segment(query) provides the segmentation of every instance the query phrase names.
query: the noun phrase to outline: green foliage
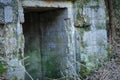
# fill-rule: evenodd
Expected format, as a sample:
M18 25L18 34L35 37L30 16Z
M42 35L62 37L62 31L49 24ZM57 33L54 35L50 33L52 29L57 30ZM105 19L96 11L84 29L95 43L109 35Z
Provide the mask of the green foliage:
M102 25L100 26L96 26L97 29L106 29L106 26Z
M95 52L94 55L88 56L88 61L84 61L84 60L81 62L81 65L80 68L82 69L80 70L80 77L81 77L81 79L84 79L87 78L88 76L91 76L94 70L96 70L100 68L105 60L101 58L102 56L100 58L100 55L98 55ZM86 64L91 63L92 65L89 66ZM98 56L99 56L99 57Z
M77 19L75 23L75 27L79 28L83 28L85 31L89 31L90 29L90 21L88 16L84 14L79 13L79 10L77 13Z
M107 57L109 61L111 57L111 51L109 47L106 48L107 53Z
M116 56L116 55L113 51L112 53L109 47L106 48L107 54L107 61L110 61L112 59L110 58L115 58Z
M40 58L41 60L41 55L40 51L36 48L32 47L34 48L30 47L32 48L28 48L31 50L27 50L25 56L26 56L30 57L24 61L24 62L26 66L25 65L26 69L31 76L35 79L39 77L40 72L39 71L41 67L41 62ZM26 80L28 78L29 79L28 75L27 77L26 75ZM34 65L33 66L33 64L34 64Z
M49 78L61 78L60 71L60 64L59 66L60 61L60 57L58 56L51 56L51 58L50 56L46 62L45 61L45 66L47 70L47 72L45 76ZM58 62L59 62L59 63L58 64Z
M81 63L80 69L81 67L80 71L80 75L82 79L84 79L89 76L90 76L92 71L91 70L87 68L86 63L87 62L83 61Z
M85 5L91 1L99 2L98 1L100 0L77 0L78 8L80 9Z
M1 76L0 74L1 77L7 70L7 69L6 65L1 62L0 63L0 72Z
M23 80L21 79L17 79L19 78L15 77L11 80Z

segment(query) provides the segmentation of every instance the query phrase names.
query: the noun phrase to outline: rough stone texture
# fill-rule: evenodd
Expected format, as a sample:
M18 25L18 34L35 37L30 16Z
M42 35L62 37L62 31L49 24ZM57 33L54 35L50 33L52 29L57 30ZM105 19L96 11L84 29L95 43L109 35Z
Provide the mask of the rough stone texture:
M24 23L24 13L22 5L22 2L20 1L18 1L19 5L18 3L18 14L20 23Z
M4 23L4 9L2 8L0 8L0 24L3 23Z
M1 61L5 63L7 68L7 72L6 75L3 75L9 80L14 80L15 78L24 80L24 77L25 69L22 63L23 54L24 52L23 53L24 44L24 40L22 32L22 26L20 25L20 21L18 19L18 15L16 14L18 9L17 6L17 1L15 0L0 0L0 5L1 3L0 8L1 6L0 14L3 18L3 20L2 21L6 23L4 25L0 25L0 47L1 51L0 54L0 58L2 59Z
M2 12L2 7L1 10L1 15L2 17L4 13L4 17L5 25L1 26L0 29L0 41L1 55L3 52L4 56L0 56L5 59L8 66L7 75L8 80L12 80L15 78L24 80L25 70L25 69L22 63L22 59L24 56L24 37L25 35L25 40L27 37L26 43L27 45L25 49L25 56L30 56L30 60L29 58L28 61L32 65L26 68L30 73L34 79L37 78L57 78L65 76L67 77L71 77L75 80L77 78L73 75L76 74L76 68L74 60L75 61L76 61L74 43L74 29L73 22L72 7L72 3L70 2L59 2L55 1L54 3L50 3L42 1L26 1L21 4L19 0L0 0L0 2L4 5L2 6L4 10ZM33 21L33 25L31 21L27 23L26 21L26 24L30 23L31 25L30 27L26 26L28 32L30 32L29 35L26 31L24 35L23 37L23 31L21 23L25 22L24 21L23 7L27 8L32 7L36 8L37 5L38 10L40 7L40 11L44 6L44 9L49 7L53 9L56 8L68 8L66 9L62 9L45 12L40 13L40 15L36 16L32 15L30 17L30 21L32 17L33 16L34 18L32 19L36 19L38 18L41 23ZM32 74L34 70L35 70L35 74ZM32 64L37 63L34 65ZM32 13L33 12L29 13L32 14ZM37 28L32 28L35 27ZM32 38L33 40L30 39Z
M10 3L13 1L11 0L0 0L0 2L5 4Z
M29 7L37 7L35 8L40 7L48 7L55 8L53 7L60 8L66 8L71 5L73 4L69 1L70 2L66 1L50 1L36 0L35 1L31 0L27 1L29 0L22 0L22 3L23 7L26 7L24 8Z
M14 24L10 23L12 24L7 24L4 26L0 26L0 47L1 51L0 54L0 58L4 60L7 65L8 69L7 70L7 79L12 80L15 78L15 77L19 79L23 79L24 77L24 73L25 69L22 65L20 59L22 58L18 58L18 56L20 57L19 55L21 55L21 53L20 52L20 51L17 52L17 50L19 50L22 48L20 47L24 47L17 44L20 43L17 41L21 41L21 44L25 42L20 39L18 40L16 37L16 33L18 33L16 30L16 24ZM20 53L20 54L18 54L18 53Z
M78 28L76 29L75 30L75 48L76 60L76 70L78 75L80 71L80 68L81 64L80 66L81 60L81 53L80 55L81 51L81 49L80 51L81 47L80 43L81 45L81 40L80 31L79 30L81 29Z
M6 61L7 65L8 63L8 68L7 75L8 79L12 79L11 80L15 78L15 77L19 79L23 79L25 69L24 68L22 65L20 59L21 61L21 56L19 56L23 53L21 53L22 51L21 49L23 48L22 43L24 43L24 41L20 38L22 38L20 33L20 30L19 32L20 28L19 27L21 26L18 26L15 24L11 24L13 23L6 25L5 24L4 31L4 37L3 35L4 39L3 41L4 53ZM15 36L19 35L19 38ZM17 27L16 29L16 25ZM19 28L19 30L17 29Z
M89 67L93 67L95 63L93 61L100 59L107 55L102 53L106 53L105 49L107 40L106 32L105 28L106 20L104 4L103 5L100 1L104 1L103 0L99 0L99 3L100 4L96 4L96 2L90 2L85 6L83 8L83 14L88 16L90 19L90 25L91 23L90 29L86 30L85 27L78 29L74 27L73 8L73 6L71 2L66 1L60 2L55 1L49 3L45 1L33 0L22 0L22 3L18 0L0 0L1 4L6 4L0 8L1 12L0 13L0 19L1 21L5 21L5 25L0 25L0 41L1 57L5 59L7 64L8 64L7 77L12 80L16 77L16 78L24 80L25 70L25 69L22 63L22 59L24 56L24 45L25 47L25 57L29 56L30 57L26 60L25 61L25 66L27 63L31 63L26 66L26 69L31 75L34 79L40 78L39 79L43 80L46 78L56 78L67 77L67 79L65 78L62 80L79 80L78 76L81 59L85 61L87 66ZM25 23L22 28L22 24L24 21L24 15L25 13L25 19L26 17ZM25 80L30 80L27 76ZM25 10L24 14L23 15L23 8L25 8L24 11ZM24 41L24 37L25 37L26 42ZM99 5L100 6L96 8L95 7ZM97 56L101 56L98 59ZM23 30L24 31L24 35L23 37ZM76 7L74 9L77 11ZM4 15L4 20L3 17L3 13ZM4 56L1 55L4 54ZM93 59L95 60L90 60Z
M19 10L18 13L19 11L19 17L20 23L24 23L24 17L23 10Z
M12 67L14 68L10 68L9 66L7 74L9 76L9 80L14 80L15 78L24 80L24 75L25 77L24 71L25 73L25 69L23 65L24 64L20 64L23 63L16 58L13 59L8 61L7 60L7 64ZM11 75L11 76L10 77L10 75Z
M83 14L84 20L85 22L86 20L86 19L91 21L87 22L91 24L90 25L89 27L84 27L86 26L81 27L79 31L80 31L81 41L80 40L81 44L80 42L81 48L81 60L87 64L85 65L89 68L92 68L97 66L98 64L102 63L103 59L107 57L107 50L106 52L107 46L107 38L106 23L106 18L105 7L104 0L100 0L96 1L90 1L86 4L84 5L83 10L81 13Z
M7 23L8 22L12 22L13 20L13 12L12 7L8 6L7 5L4 9L5 22Z

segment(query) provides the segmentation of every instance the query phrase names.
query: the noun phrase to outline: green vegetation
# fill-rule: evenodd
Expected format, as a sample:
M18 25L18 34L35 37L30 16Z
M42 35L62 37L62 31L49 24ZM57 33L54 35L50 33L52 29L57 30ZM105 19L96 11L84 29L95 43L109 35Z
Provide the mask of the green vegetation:
M45 63L46 71L47 71L45 75L45 77L49 78L53 78L53 79L57 78L61 78L60 71L60 62L61 58L58 56L49 56L49 57Z
M81 63L80 69L81 67L80 72L80 77L81 79L85 79L87 77L91 75L92 70L88 69L86 65L86 63L87 62L83 61Z
M106 29L106 26L102 25L104 26L96 26L96 29Z
M104 55L104 58L101 54L100 56L100 53L94 53L94 55L90 55L86 58L89 60L82 60L81 63L81 67L80 65L81 70L80 71L80 75L81 79L83 79L87 78L87 77L92 75L93 73L93 71L98 70L102 65L103 67L104 62L106 62L110 61L110 60L113 55L112 56L111 51L109 47L107 47L106 49L105 47L107 54L106 58ZM88 63L92 64L92 66L89 65L88 67ZM83 54L85 54L84 52ZM86 55L87 55L87 54L86 53Z
M2 62L0 62L0 77L4 75L3 74L7 71L7 66Z

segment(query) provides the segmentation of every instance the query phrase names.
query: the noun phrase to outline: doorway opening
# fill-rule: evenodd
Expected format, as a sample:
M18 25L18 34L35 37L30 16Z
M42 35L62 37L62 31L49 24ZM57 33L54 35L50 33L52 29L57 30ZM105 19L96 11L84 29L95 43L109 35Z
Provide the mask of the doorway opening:
M23 31L25 39L25 48L24 53L25 57L30 57L26 60L25 61L25 67L27 71L32 77L35 80L47 80L47 78L51 78L53 79L60 78L61 76L61 70L63 70L63 66L65 63L65 57L63 57L67 54L65 54L66 50L65 49L67 46L67 40L65 28L65 24L64 19L68 18L67 17L67 9L65 8L31 8L27 9L28 8L24 9L25 13L24 11L25 18L25 22L23 25ZM24 80L30 80L29 76L26 75L25 77L26 79Z

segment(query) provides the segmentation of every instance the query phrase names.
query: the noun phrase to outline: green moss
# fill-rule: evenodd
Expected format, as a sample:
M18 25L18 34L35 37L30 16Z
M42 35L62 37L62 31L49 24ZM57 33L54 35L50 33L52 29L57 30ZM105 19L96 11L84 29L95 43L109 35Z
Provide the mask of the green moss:
M96 29L106 29L106 26L101 26L103 25L100 26L96 26Z
M81 0L77 0L77 2L78 6L77 4L78 9L80 9L80 11L83 6L87 5L87 2L88 4L91 0ZM98 3L100 1L98 0L92 0L93 1Z
M81 44L83 48L87 47L88 46L86 42L82 42Z
M80 36L82 37L84 34L84 29L82 28L78 29L77 29L79 33Z
M37 48L30 46L31 47L26 50L25 51L25 56L29 56L29 58L25 60L25 64L26 66L25 67L26 69L30 74L33 78L34 79L38 78L40 75L38 75L42 72L40 72L41 66L41 54L38 48ZM30 79L28 78L30 77L26 76L26 80ZM33 66L33 64L34 64L34 65Z
M7 70L7 68L5 64L1 62L0 63L0 72L1 76L0 74L1 77Z
M82 53L89 56L87 57L86 57L86 58L82 60L80 68L81 68L80 75L83 79L91 75L93 71L99 69L103 64L106 60L106 57L102 56L103 55L99 53L95 53L91 54L91 53L88 54ZM87 58L87 60L85 59Z
M110 60L110 59L114 56L111 52L110 48L108 46L106 49L107 53L107 58L109 62Z
M85 31L89 31L90 29L90 21L88 16L86 15L80 14L78 11L77 15L77 19L75 23L75 27L79 28L83 28ZM86 20L86 21L85 22L85 20Z
M45 77L54 79L59 78L61 78L60 69L60 62L61 58L58 56L53 56L49 57L45 63L46 71L47 71L45 75Z
M19 78L15 77L11 80L23 80L21 79L17 79Z

